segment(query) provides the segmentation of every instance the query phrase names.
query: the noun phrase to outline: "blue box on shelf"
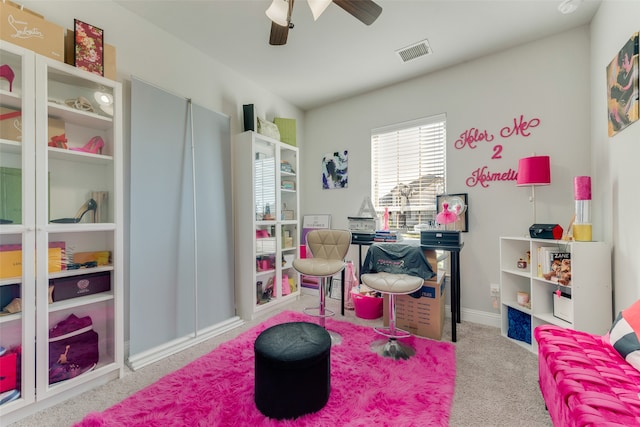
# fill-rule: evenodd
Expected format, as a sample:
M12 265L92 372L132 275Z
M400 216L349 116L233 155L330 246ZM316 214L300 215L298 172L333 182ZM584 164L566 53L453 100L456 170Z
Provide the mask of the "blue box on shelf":
M531 344L531 316L528 314L520 311L511 307L508 307L508 331L507 336L513 339Z

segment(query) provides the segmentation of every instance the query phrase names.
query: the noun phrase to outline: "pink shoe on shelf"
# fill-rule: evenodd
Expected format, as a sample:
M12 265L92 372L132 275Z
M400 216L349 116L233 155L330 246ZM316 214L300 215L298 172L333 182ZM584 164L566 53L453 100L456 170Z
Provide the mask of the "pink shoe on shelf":
M12 86L14 79L15 75L13 69L9 66L10 65L4 64L0 66L0 78L2 78L6 79L9 83L9 92L12 92Z
M95 136L82 147L71 147L70 150L79 151L95 154L102 153L102 149L104 145L103 139L99 136Z

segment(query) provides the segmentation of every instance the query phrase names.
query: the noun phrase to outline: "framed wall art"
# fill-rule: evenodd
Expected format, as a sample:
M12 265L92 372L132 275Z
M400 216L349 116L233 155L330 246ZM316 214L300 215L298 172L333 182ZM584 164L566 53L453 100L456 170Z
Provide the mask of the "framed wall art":
M92 25L74 18L74 66L104 77L104 49L103 30Z
M620 50L607 67L606 73L607 77L608 129L608 135L613 136L634 122L638 120L639 116L639 33L635 32Z
M456 215L456 212L461 212L453 222L446 225L446 229L455 231L468 232L468 193L460 193L458 194L445 194L436 196L437 214L443 213L444 209L443 205L447 202L448 212L452 215Z
M322 164L322 181L323 189L331 189L348 188L348 151L346 150L340 152L326 153L328 154L323 155Z

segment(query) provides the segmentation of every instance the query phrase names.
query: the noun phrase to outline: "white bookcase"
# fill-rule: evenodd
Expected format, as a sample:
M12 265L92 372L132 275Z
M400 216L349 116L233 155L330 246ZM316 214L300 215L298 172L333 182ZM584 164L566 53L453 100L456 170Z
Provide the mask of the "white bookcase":
M300 296L300 282L299 275L292 266L293 260L299 256L299 213L298 148L251 131L238 134L234 142L235 253L236 307L237 314L244 319L253 319L256 314L269 310L273 310L283 303Z
M611 250L608 244L601 242L586 242L564 241L515 237L500 237L500 299L501 303L502 335L532 351L537 353L537 346L533 334L536 327L545 323L601 335L606 333L612 324ZM571 281L569 286L563 286L552 280L547 280L538 272L544 262L541 255L542 248L554 247L560 252L569 252L571 256ZM532 344L525 343L523 334L515 333L515 339L510 337L510 309L513 317L530 329L529 338ZM571 298L562 300L563 319L557 316L560 312L558 307L554 316L554 299L557 290L565 294L570 294ZM530 308L519 304L517 300L518 291L529 295ZM527 260L526 268L518 268L519 259ZM517 325L511 330L515 332L521 325ZM531 258L528 262L528 252Z
M0 291L7 292L11 289L21 301L22 311L0 317L0 345L9 350L21 348L19 398L0 405L0 418L5 425L50 405L72 398L91 388L121 376L123 365L123 291L122 122L122 84L2 41L0 45L0 64L10 66L15 75L11 89L6 80L0 81L0 105L5 113L10 109L21 111L17 126L3 127L0 133L0 168L16 174L0 176L2 207L0 214L0 243L3 249L16 248L22 264L17 270L4 271L0 279ZM99 360L94 369L64 381L50 383L49 329L72 314L81 317L91 316L93 329L98 335ZM71 282L83 287L90 273L102 273L109 290L65 299L58 294L60 281ZM98 264L70 265L72 252L110 252L109 260ZM95 210L87 211L80 221L52 222L61 218L75 219L94 197L102 201ZM49 248L64 243L66 258L61 250L55 269L50 266ZM102 110L93 95L97 92L105 93L114 103ZM50 146L51 136L66 135L67 146ZM96 135L103 141L95 146L86 144ZM85 151L71 150L85 146ZM51 300L49 290L53 282Z

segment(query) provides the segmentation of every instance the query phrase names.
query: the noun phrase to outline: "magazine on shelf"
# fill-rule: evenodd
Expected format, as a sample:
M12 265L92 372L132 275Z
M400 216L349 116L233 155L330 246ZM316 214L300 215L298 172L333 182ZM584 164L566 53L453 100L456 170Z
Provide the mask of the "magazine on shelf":
M571 282L571 252L557 251L548 253L548 259L549 271L542 275L546 279L564 286L570 286Z

